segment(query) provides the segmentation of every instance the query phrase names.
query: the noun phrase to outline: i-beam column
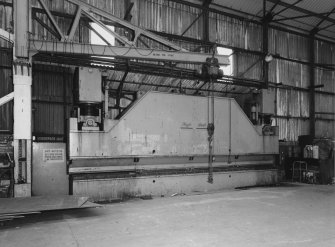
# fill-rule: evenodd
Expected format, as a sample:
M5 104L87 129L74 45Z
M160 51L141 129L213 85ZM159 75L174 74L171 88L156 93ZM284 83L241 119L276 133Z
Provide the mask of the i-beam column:
M315 137L315 34L315 30L312 30L310 34L309 41L309 59L310 65L309 69L310 83L309 87L310 93L309 91L310 101L309 113L310 125L309 135L313 138Z
M269 23L272 19L272 14L270 13L267 14L266 11L266 0L264 0L263 3L263 42L262 40L263 46L263 52L265 55L265 57L268 53L268 35ZM269 79L269 64L265 60L263 56L263 74L264 88L268 89Z

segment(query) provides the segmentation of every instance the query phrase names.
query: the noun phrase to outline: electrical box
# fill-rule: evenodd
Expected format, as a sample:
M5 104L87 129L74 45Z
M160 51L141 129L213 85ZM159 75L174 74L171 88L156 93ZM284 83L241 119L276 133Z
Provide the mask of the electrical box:
M262 90L262 96L261 113L264 114L271 114L271 115L275 114L275 97L276 99L275 90L273 89L266 89Z
M76 73L77 100L78 102L93 103L100 103L102 100L102 77L101 73L98 69L82 67L78 67Z

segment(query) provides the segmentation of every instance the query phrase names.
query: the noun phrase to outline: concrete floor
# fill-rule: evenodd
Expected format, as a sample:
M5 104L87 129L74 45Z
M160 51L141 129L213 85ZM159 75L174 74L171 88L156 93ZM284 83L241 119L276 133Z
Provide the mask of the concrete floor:
M31 247L46 246L137 246L240 246L309 246L335 246L335 186L285 184L285 186L265 188L254 188L246 190L237 190L225 191L208 194L179 196L166 198L155 198L151 200L133 200L125 202L105 205L101 208L64 211L44 213L40 215L30 216L23 220L16 220L4 227L0 227L0 247L19 246Z

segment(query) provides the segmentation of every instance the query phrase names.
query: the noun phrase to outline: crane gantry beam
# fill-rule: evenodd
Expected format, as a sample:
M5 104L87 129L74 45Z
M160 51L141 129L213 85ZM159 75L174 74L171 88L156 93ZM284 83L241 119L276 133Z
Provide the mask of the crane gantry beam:
M42 53L80 55L87 55L93 57L109 57L122 58L157 61L164 61L180 63L186 63L203 64L210 55L203 53L197 53L181 51L167 51L161 50L140 48L132 46L128 47L109 46L78 43L66 42L45 41L35 40L30 40L30 50L31 54ZM216 56L220 65L229 65L229 60L227 56Z
M131 59L158 61L163 61L179 63L184 63L201 64L205 63L207 58L213 54L211 54L190 52L167 40L153 33L132 24L107 12L89 4L81 0L66 0L71 3L77 5L77 11L69 35L62 38L58 41L35 40L33 39L29 40L29 50L31 55L38 53L77 55L87 55L93 57L97 56ZM78 27L78 23L81 15L84 15L100 26L101 26L122 43L124 46L98 45L83 43L79 43L73 42L73 35ZM133 36L130 40L112 31L96 17L96 15L115 23L133 32ZM136 46L137 40L140 40L141 36L148 38L163 45L169 49L167 50L162 50L146 48L140 48ZM228 56L217 55L218 63L221 65L229 65L229 61ZM42 6L49 15L51 13L43 3ZM57 30L60 30L56 23L53 23ZM38 0L42 2L44 0Z

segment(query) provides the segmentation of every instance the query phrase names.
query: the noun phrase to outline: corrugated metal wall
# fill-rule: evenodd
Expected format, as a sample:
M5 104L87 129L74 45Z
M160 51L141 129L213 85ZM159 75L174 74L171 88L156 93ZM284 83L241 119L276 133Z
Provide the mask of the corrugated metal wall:
M5 30L6 30L10 28L14 28L12 26L12 7L8 4L10 4L12 3L12 0L4 0L0 2L4 2L5 4L4 5L0 5L0 27Z
M125 2L128 2L125 0L83 0L86 2L97 7L114 14L115 15L119 17L123 16L125 12L124 10L124 6ZM56 0L58 1L52 0L53 1L48 0L50 1L44 1L47 6L48 6L50 10L68 14L74 14L76 10L76 6L68 1L64 0ZM40 7L38 0L31 0L31 5L34 7Z
M13 92L12 69L12 50L13 49L0 47L0 98L12 92ZM0 131L9 131L11 134L13 131L13 101L10 101L4 105L0 106Z
M317 114L316 127L316 135L322 137L326 137L335 136L335 122L330 120L335 117L335 95L316 94L316 98L315 103L316 106L315 111L323 114ZM317 63L335 65L335 44L331 44L317 40L315 49ZM315 85L323 85L323 87L317 90L325 92L330 92L335 93L335 70L316 69L315 78ZM323 118L324 120L319 119Z
M59 0L55 1L44 1L50 10L70 15L74 15L76 11L76 6L65 0ZM36 21L33 21L32 25L32 29L31 38L40 39L47 39L52 40L56 38ZM87 27L83 26L81 21L79 27L76 32L73 39L77 42L87 42L89 39L89 31ZM60 28L62 32L66 35L69 30L72 20L71 18L66 18L54 16L54 17ZM46 24L51 27L52 26L46 14L37 11L36 16ZM31 5L34 13L34 9L40 9L41 7L37 0L31 0ZM109 12L110 8L107 6L102 7ZM96 2L96 5L100 6L98 3L102 1L90 1L92 2Z
M306 89L306 91L296 90L291 88L287 89L278 88L276 98L277 96L277 123L280 129L280 139L284 139L290 141L297 141L299 135L305 135L309 134L309 123L308 119L309 115L309 95L307 90L310 83L308 66L300 63L280 59L276 59L270 63L269 74L269 80L279 84ZM308 39L298 35L273 29L269 29L269 52L273 54L278 54L285 58L306 61L308 60L309 52Z
M247 22L230 17L215 13L210 13L210 29L211 37L211 41L220 43L235 47L249 49L247 50L262 51L262 43L258 41L262 40L262 27L253 23Z
M133 17L131 21L132 23L141 27L147 29L169 33L179 35L183 33L186 29L201 13L199 9L190 7L185 5L164 0L158 0L154 1L150 0L134 0L134 7L132 13ZM184 37L190 37L200 39L202 38L203 31L202 30L203 25L200 17L199 21L195 22L193 26L185 33Z
M304 61L308 61L309 51L308 39L306 37L291 33L281 31L276 29L270 28L269 31L269 51L273 54L279 54L284 57Z
M262 45L262 27L253 23L250 23L230 17L215 13L210 13L209 27L210 38L211 42L216 42L227 45L231 47L235 47L249 50L254 51L262 51ZM263 76L262 71L262 60L259 55L243 53L244 52L235 52L234 62L235 68L235 75L240 76L244 78L261 80Z
M66 140L66 136L67 120L70 116L70 112L72 107L73 97L73 72L71 69L64 67L41 65L34 65L33 70L33 84L32 88L33 100L33 135L36 136L38 140L49 140L43 137L57 137L57 140Z
M13 91L12 70L12 44L11 44L5 40L0 38L0 98L4 96ZM13 131L13 101L12 101L0 107L0 131L6 131L12 133ZM7 30L7 29L11 27L12 15L12 7L10 6L0 5L0 28ZM10 0L5 1L11 3L11 0Z

